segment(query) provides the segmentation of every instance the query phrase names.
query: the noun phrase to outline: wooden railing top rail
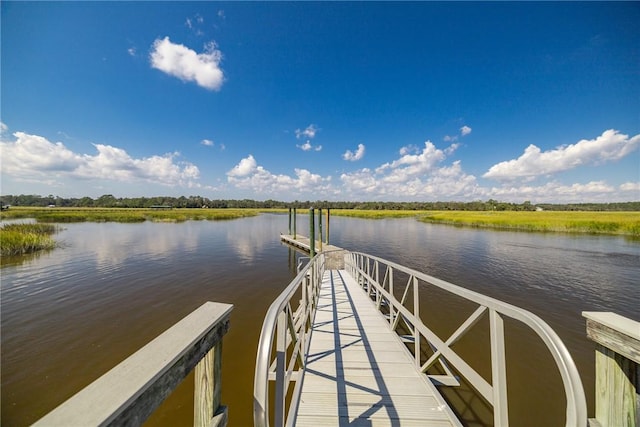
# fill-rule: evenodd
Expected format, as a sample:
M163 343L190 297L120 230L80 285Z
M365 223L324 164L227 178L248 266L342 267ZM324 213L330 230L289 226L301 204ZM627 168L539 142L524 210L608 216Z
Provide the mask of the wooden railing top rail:
M587 334L590 339L622 355L640 365L640 322L627 318L612 312L585 312L581 313L587 320Z
M233 306L228 304L207 302L156 338L35 423L34 426L92 426L115 425L140 425L163 401L210 350L221 342L222 338L229 328L229 319Z

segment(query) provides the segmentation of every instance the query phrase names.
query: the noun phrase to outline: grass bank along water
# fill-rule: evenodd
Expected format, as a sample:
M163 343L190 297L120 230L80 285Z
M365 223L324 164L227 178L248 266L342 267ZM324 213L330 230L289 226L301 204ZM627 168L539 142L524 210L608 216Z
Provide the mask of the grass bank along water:
M414 217L424 222L441 224L521 231L560 232L622 235L640 237L640 212L550 211L535 212L523 211L447 211L331 209L331 215L371 219ZM287 209L239 209L227 208L205 209L187 208L171 209L105 208L47 208L13 207L0 214L2 219L21 218L33 218L40 223L93 222L120 222L127 223L148 221L169 222L181 222L189 220L220 220L233 219L258 215L262 212L285 213ZM308 214L308 209L298 209L299 214Z
M506 212L480 212L456 211L454 212L430 212L419 217L421 221L425 222L498 229L532 231L624 235L633 236L640 236L640 212Z
M6 224L0 228L0 251L2 256L13 256L36 252L36 251L46 249L51 249L55 247L55 242L51 236L56 232L57 227L51 224L36 224L30 223L28 224Z
M515 211L426 211L404 210L351 210L331 209L331 215L373 219L415 217L422 222L461 226L519 231L558 232L623 235L640 237L640 212L597 212L575 211L545 211L537 212Z
M101 222L112 222L131 223L148 221L171 222L181 222L189 220L220 220L233 219L257 215L260 211L256 209L158 209L111 208L48 208L14 207L1 213L1 219L22 218L32 218L41 223Z

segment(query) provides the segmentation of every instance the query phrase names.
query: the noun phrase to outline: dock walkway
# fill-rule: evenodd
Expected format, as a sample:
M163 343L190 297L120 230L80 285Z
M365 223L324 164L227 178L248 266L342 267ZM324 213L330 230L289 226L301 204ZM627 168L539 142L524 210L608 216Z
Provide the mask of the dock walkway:
M316 313L312 328L310 348L307 358L300 401L294 425L301 427L322 425L343 426L456 426L461 425L432 383L415 369L415 363L396 334L389 329L389 325L355 281L345 270L327 270L324 274Z

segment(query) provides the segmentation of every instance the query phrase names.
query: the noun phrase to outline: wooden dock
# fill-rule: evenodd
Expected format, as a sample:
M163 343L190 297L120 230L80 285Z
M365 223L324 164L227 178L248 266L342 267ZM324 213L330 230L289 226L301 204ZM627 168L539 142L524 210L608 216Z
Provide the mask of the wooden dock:
M587 406L581 379L568 350L557 334L541 319L530 312L393 262L369 254L349 251L314 240L318 251L311 251L309 238L297 234L291 224L294 215L290 215L290 234L281 234L281 240L300 251L317 253L306 265L299 266L297 275L270 307L265 317L258 347L254 385L254 423L255 427L315 426L462 426L461 422L435 386L457 387L464 381L473 391L473 395L489 404L493 413L493 426L508 426L510 417L508 407L505 322L518 322L531 329L546 346L556 363L566 398L565 426L587 426ZM445 341L425 324L420 313L420 289L434 287L475 304L476 308ZM480 322L490 331L484 338L490 353L491 375L489 381L451 347L466 334L477 332L473 327ZM342 258L341 267L328 257L335 254ZM423 349L428 349L428 358L425 362ZM310 236L316 235L310 224Z
M359 426L455 426L461 425L432 383L416 369L414 360L405 349L397 334L390 330L389 324L352 277L343 270L327 270L324 275L319 297L318 306L312 328L310 348L307 357L300 401L294 426L340 425Z
M342 248L324 243L322 243L317 239L314 244L314 249L316 253L324 252L327 256L327 268L332 269L340 269L344 268L344 256L345 250ZM281 241L300 250L305 253L310 254L310 240L308 237L299 235L295 236L286 234L281 234L280 237Z

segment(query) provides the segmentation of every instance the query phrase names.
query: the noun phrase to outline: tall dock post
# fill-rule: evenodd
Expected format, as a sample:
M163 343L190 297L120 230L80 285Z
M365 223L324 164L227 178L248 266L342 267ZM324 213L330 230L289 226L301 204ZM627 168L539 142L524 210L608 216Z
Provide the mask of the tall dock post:
M297 238L296 227L297 209L298 208L293 208L293 238L295 239Z
M309 231L310 237L309 235L310 243L310 258L313 258L315 254L315 226L314 209L312 206L309 210L310 224L310 233Z
M322 228L322 208L319 208L318 211L319 231L319 251L322 252L323 237Z
M330 225L329 227L330 217L330 208L327 208L327 211L326 216L327 214L326 223L326 244L329 245Z
M291 235L292 233L292 208L289 208L289 221L288 234Z
M640 426L640 322L635 321L610 312L583 312L582 315L587 319L586 323L587 337L596 342L596 349L595 420L590 419L588 424L592 427Z

